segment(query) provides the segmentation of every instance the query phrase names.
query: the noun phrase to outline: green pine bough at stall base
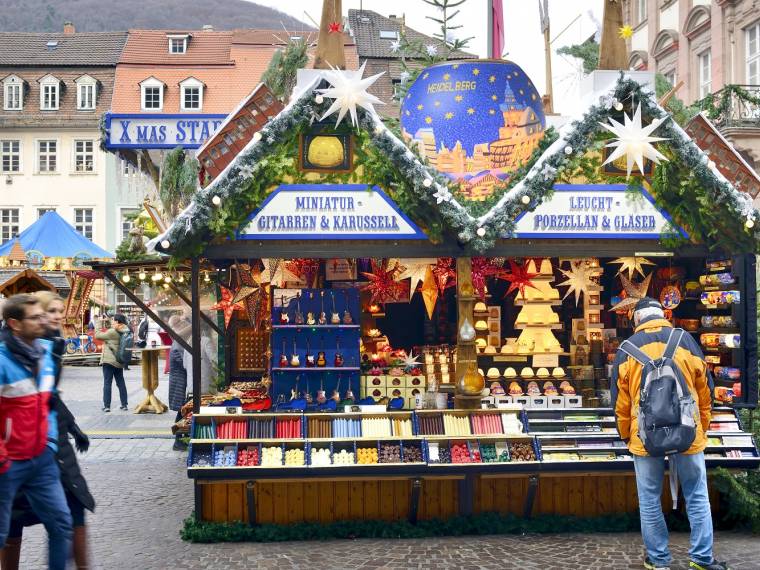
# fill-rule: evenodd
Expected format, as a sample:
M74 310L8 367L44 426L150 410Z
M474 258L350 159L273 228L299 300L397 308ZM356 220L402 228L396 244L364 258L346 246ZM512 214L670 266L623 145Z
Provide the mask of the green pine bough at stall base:
M582 118L564 126L553 142L555 132L547 129L544 153L532 155L523 177L513 176L510 182L496 189L496 196L487 212L477 215L485 207L455 199L458 185L425 165L413 149L408 148L372 114L358 108L359 129L349 128L356 138L355 172L325 176L322 181L326 183L360 182L384 188L403 211L422 227L434 242L451 235L463 244L465 254L486 254L499 239L514 235L516 220L521 213L533 210L552 194L554 184L575 174L598 178L601 164L587 154L600 149L602 126L611 117L622 122L622 114L641 104L643 114L650 120L669 118L651 93L622 74L614 90L588 109ZM307 89L261 130L261 139L248 145L220 177L206 188L198 191L191 206L181 214L165 236L172 245L171 252L175 261L201 253L206 243L218 236L233 236L251 210L263 202L271 188L286 181L299 182L309 181L298 167L298 137L324 114L331 102L316 103L312 89ZM666 119L654 134L669 139L659 147L669 152L672 160L659 166L653 183L663 194L656 196L658 206L672 213L698 242L733 250L756 251L760 222L750 231L742 222L749 216L759 217L747 197L736 190L710 165L707 157L674 121ZM622 112L614 110L613 100L621 101L629 107ZM448 191L448 198L439 201L434 194Z

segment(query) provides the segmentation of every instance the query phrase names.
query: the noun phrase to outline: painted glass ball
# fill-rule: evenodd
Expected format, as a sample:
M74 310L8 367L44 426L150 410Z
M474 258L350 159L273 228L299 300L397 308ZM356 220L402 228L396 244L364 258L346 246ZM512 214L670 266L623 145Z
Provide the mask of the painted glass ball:
M421 155L440 172L459 182L462 193L472 200L484 200L493 190L494 186L505 180L527 160L543 136L546 124L541 98L530 79L518 65L506 60L460 60L446 62L432 66L422 71L408 91L402 102L400 118L403 134L408 143L416 146Z

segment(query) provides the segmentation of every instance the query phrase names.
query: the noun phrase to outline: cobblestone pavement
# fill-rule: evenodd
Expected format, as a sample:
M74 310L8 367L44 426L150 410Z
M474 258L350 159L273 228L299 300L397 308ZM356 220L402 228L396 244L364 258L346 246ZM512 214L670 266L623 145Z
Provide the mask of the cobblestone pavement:
M460 537L406 540L368 540L294 543L197 545L183 543L178 534L182 521L192 510L192 486L184 471L185 455L171 450L171 439L97 437L88 453L81 457L81 465L97 502L96 513L87 515L94 568L106 570L191 569L235 570L240 569L438 569L614 569L642 568L642 549L640 537L635 533L618 534ZM133 430L142 429L135 421L152 421L154 431L167 428L174 416L138 416L114 413L105 421L100 414L101 381L97 369L67 370L65 397L81 421L96 430L115 429ZM717 533L717 554L730 562L735 570L760 569L760 539L746 534ZM45 568L45 533L41 526L26 529L21 569ZM677 563L673 569L686 569L688 535L678 532L670 538ZM134 377L130 382L130 406L142 392Z

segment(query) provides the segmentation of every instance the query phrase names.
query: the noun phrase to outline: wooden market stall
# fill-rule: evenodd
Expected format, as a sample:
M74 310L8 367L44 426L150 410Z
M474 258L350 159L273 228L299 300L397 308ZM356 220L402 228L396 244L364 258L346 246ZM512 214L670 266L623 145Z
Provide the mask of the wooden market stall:
M583 115L558 130L548 128L536 89L518 66L509 61L468 61L430 67L411 86L402 106L401 137L386 127L374 112L359 75L317 71L302 81L287 106L264 126L154 244L190 270L189 292L177 287L191 307L194 409L187 471L195 486L195 513L201 520L271 522L433 518L486 511L594 515L634 511L637 505L631 458L618 434L609 400L610 358L620 337L632 332L625 306L647 294L659 296L671 317L703 343L716 379L716 406L708 432L707 465L743 469L760 466L756 444L735 411L757 406L756 229L751 199L736 191L639 82L627 77L608 77ZM232 388L210 406L201 391L205 313L200 305L203 282L216 286L224 379ZM641 155L625 146L615 124L643 120L664 139ZM247 405L247 393L265 386L273 408ZM119 280L126 267L101 266L110 280ZM332 124L334 110L354 120Z

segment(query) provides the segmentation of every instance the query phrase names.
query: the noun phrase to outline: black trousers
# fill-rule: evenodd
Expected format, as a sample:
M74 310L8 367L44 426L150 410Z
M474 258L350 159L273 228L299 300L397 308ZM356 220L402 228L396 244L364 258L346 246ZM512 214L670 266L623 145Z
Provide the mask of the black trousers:
M103 403L104 407L110 408L112 396L112 380L116 381L122 407L128 407L127 391L122 369L108 364L102 364L104 384L103 385Z

